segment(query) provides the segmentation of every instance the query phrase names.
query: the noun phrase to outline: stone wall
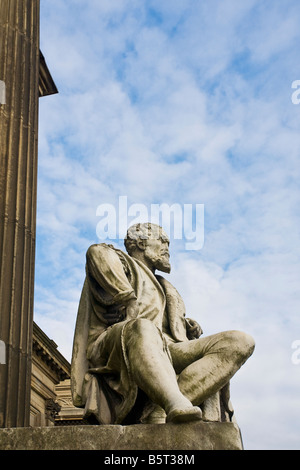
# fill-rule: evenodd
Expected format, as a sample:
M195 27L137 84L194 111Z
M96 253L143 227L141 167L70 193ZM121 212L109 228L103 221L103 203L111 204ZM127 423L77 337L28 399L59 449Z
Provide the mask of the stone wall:
M6 429L0 430L0 450L113 450L117 451L132 450L182 450L243 450L242 442L239 428L235 423L203 422L192 424L158 424L123 426L116 425L104 426L78 426Z

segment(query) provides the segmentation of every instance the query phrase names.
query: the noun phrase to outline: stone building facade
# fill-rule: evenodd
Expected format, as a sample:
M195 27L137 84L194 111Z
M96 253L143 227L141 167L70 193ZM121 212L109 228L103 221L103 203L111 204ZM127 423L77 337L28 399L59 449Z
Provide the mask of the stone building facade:
M73 406L72 402L70 384L70 364L58 350L57 344L52 340L34 323L33 328L32 362L31 385L30 414L30 426L35 427L58 426L84 424L82 417L82 410Z

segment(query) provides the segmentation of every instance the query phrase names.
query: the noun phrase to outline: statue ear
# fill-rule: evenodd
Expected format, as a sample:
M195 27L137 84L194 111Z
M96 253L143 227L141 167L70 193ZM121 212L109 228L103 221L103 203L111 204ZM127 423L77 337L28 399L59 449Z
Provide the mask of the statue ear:
M136 241L136 245L140 250L144 251L146 247L146 241L148 240L143 239L139 239Z

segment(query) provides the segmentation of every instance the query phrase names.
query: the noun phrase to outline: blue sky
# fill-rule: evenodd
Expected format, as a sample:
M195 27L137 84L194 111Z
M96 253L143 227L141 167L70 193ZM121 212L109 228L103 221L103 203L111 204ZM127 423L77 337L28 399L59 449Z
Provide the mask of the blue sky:
M119 196L126 196L129 204L205 204L205 241L202 250L190 251L178 240L171 240L172 273L168 276L184 297L189 316L199 320L205 335L228 329L239 329L252 334L256 341L256 352L231 382L232 400L247 449L300 449L299 365L292 362L292 343L300 339L299 246L299 202L300 106L292 103L292 82L300 78L299 45L300 4L295 0L242 0L148 0L41 0L41 47L60 94L40 100L40 114L35 321L59 346L59 350L70 360L78 302L84 277L85 253L90 244L97 242L97 207L101 204L112 204L117 207Z

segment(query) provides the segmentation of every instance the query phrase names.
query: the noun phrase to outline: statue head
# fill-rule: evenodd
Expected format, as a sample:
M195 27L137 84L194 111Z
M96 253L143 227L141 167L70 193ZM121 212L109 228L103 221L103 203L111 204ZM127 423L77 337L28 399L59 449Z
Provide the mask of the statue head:
M166 233L159 225L151 223L139 223L132 226L128 229L126 237L124 241L125 247L129 255L141 261L149 267L153 272L157 269L161 271L169 273L171 269L169 261L169 239Z

